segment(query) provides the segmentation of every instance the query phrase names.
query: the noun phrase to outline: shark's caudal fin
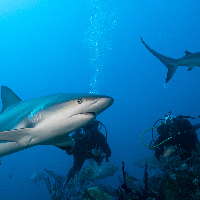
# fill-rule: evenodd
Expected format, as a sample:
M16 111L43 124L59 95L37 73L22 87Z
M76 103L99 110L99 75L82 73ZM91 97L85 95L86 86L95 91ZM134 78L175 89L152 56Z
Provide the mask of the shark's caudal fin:
M20 102L21 100L12 90L5 86L2 86L1 89L1 95L3 107L1 112L3 112L8 108Z
M163 63L168 69L167 77L166 79L166 83L171 79L175 72L178 66L176 63L176 59L171 58L163 55L157 52L152 49L146 44L142 38L141 37L142 42L149 51Z

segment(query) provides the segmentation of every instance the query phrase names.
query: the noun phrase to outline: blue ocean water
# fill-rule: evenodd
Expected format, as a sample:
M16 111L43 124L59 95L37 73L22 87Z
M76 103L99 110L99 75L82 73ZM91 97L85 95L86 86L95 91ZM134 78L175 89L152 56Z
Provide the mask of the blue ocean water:
M172 115L188 115L196 117L200 115L199 104L200 69L196 67L188 73L187 67L179 67L170 82L165 84L167 68L145 48L140 39L141 35L147 44L160 53L173 58L179 58L185 55L185 51L196 52L200 51L200 30L199 26L200 18L199 12L200 2L196 0L186 1L174 0L164 1L154 0L156 1L142 0L138 1L130 0L123 1L95 0L76 1L72 0L65 1L39 0L0 0L0 85L5 85L12 89L22 100L26 100L49 94L68 92L89 92L109 95L115 99L115 103L97 118L108 128L108 142L112 151L110 162L121 167L123 160L125 163L126 171L135 177L142 178L144 170L133 167L133 162L144 157L154 155L152 151L143 146L140 139L142 132L151 127L157 119L163 118L165 114L172 110ZM41 181L36 184L32 184L28 181L35 170L49 169L63 175L67 174L73 163L73 158L57 148L52 146L37 146L2 158L0 169L0 199L41 200L50 198L45 183ZM117 176L109 179L109 184L117 185ZM147 144L151 140L147 133L144 140ZM121 170L116 174L121 175Z

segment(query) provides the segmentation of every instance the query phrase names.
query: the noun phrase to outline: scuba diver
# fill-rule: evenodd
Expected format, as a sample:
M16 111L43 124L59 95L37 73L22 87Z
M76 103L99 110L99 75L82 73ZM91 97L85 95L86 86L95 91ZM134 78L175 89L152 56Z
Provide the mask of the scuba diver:
M193 125L192 126L188 119L190 118L194 119L193 117L180 115L176 117L172 116L170 111L168 116L166 114L164 122L157 126L158 138L155 140L153 139L149 146L149 148L155 150L155 155L157 159L157 160L161 162L161 159L169 156L174 150L174 149L178 149L182 150L181 155L181 160L185 160L191 157L192 150L196 151L197 144L199 144L199 141L196 132L196 130L200 128L200 123ZM153 132L153 127L152 129L152 134ZM155 123L156 124L159 120Z
M86 159L94 159L97 163L97 165L101 165L101 161L102 162L104 157L106 158L106 162L109 162L108 157L112 156L111 155L111 151L106 139L107 139L107 131L104 125L99 121L96 120L91 123L87 125L83 128L81 128L74 132L71 138L74 143L71 148L67 147L58 147L61 149L66 151L68 155L73 155L74 157L74 161L73 166L69 171L66 179L63 185L63 189L66 187L71 179L74 178L76 172L80 171ZM102 126L105 128L106 132L106 138L100 131L100 130ZM101 126L99 129L99 124L101 124Z

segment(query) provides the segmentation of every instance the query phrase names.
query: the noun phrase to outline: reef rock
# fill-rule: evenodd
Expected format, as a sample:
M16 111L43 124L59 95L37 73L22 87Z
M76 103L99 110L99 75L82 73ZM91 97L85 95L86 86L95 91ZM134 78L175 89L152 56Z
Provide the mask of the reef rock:
M91 198L97 200L106 200L104 199L108 200L112 200L114 198L99 188L97 187L93 187L91 188L90 188L86 191L84 192L84 196L83 200L90 200Z

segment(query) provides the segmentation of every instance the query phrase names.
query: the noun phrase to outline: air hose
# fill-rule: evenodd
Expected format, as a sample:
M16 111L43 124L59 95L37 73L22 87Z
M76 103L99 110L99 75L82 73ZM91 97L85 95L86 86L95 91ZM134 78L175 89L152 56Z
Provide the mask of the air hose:
M153 127L146 130L142 133L141 137L141 141L144 146L150 149L156 148L157 147L161 145L172 138L173 137L170 137L166 139L160 143L154 146L149 146L151 145L148 146L144 144L143 139L144 134L149 131L159 127L160 126L165 123L165 121L160 124L161 125L153 126ZM152 138L153 136L153 131L152 133ZM159 120L154 124L155 125ZM151 140L154 141L154 138ZM150 145L152 143L151 141Z

